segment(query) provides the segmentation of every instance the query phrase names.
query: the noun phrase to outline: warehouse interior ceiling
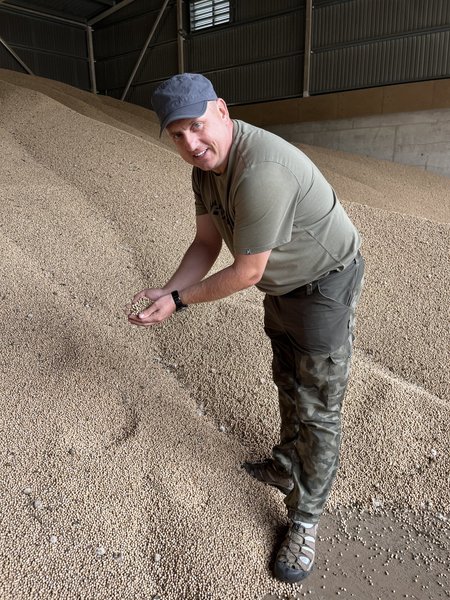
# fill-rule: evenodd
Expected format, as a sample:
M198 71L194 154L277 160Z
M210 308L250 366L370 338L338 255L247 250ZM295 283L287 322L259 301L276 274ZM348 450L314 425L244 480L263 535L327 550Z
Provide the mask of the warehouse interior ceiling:
M91 24L99 19L99 17L103 18L134 1L135 0L39 0L35 1L29 0L0 0L0 5L21 12L44 17L55 20L63 20L82 25Z
M448 54L450 45L450 0L284 0L42 0L0 0L0 67L59 81L96 94L106 95L149 108L151 95L160 83L176 73L187 71L203 73L209 78L220 95L232 106L308 97L396 84L450 78ZM228 9L226 21L214 22L215 10ZM209 25L198 29L192 18L194 14Z

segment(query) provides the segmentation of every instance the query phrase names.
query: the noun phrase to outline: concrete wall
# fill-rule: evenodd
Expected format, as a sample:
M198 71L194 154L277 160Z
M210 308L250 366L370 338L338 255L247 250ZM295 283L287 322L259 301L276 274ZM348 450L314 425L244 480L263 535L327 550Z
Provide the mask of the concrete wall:
M418 166L450 177L450 79L439 80L361 90L239 107L231 107L232 117L243 119L263 127L293 142L322 146Z
M295 124L266 127L271 131L292 142L321 146L417 166L450 177L450 109L442 109L428 111L397 113L387 115Z

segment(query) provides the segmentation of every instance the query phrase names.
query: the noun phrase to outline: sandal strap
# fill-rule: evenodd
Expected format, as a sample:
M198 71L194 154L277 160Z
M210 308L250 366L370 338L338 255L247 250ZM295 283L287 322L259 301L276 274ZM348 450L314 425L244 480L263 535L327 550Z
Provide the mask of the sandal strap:
M315 555L315 548L317 525L307 528L300 523L292 523L285 539L282 544L277 556L277 561L285 564L289 569L309 572L312 567Z

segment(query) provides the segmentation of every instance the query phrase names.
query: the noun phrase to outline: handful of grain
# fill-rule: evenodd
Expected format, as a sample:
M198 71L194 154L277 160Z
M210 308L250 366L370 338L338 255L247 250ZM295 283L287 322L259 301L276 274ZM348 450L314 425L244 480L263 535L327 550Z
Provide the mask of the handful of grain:
M144 310L149 306L153 303L152 302L149 298L145 297L141 297L136 303L132 304L130 311L131 316L132 315L137 315Z

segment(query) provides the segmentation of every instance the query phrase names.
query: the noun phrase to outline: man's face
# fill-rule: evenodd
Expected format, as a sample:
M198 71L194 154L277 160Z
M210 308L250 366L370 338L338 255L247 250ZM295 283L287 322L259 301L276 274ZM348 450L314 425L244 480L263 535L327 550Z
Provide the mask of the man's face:
M207 171L211 170L217 173L224 173L227 167L228 157L232 142L233 126L225 102L220 99L208 102L207 110L201 117L177 120L168 125L167 131L174 143L180 156L188 163L201 169Z

